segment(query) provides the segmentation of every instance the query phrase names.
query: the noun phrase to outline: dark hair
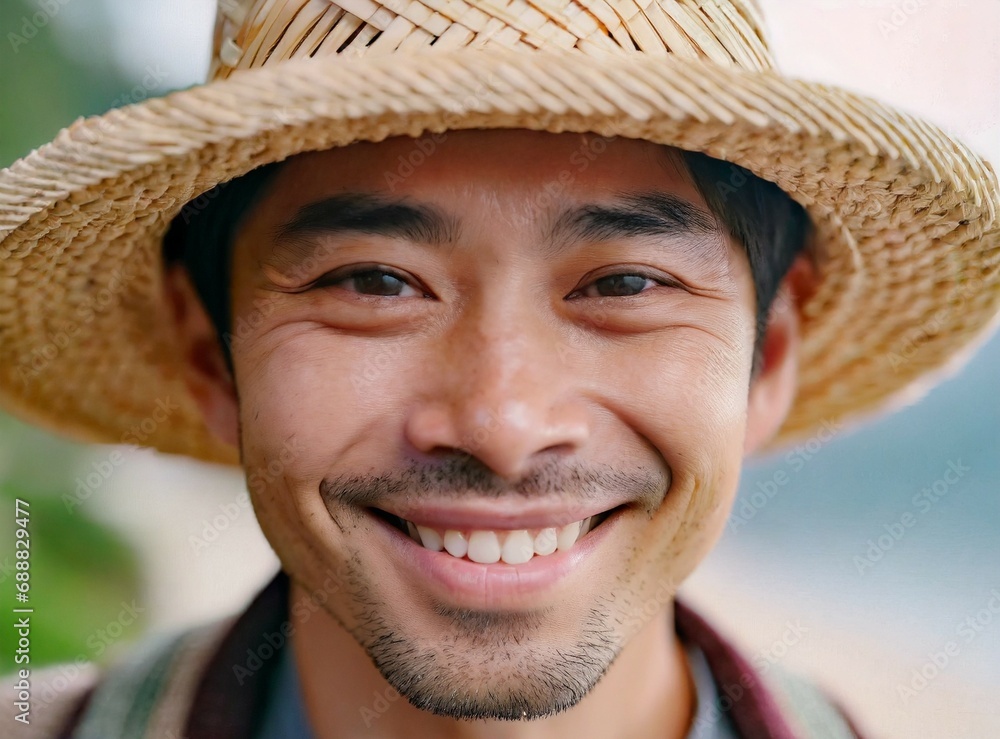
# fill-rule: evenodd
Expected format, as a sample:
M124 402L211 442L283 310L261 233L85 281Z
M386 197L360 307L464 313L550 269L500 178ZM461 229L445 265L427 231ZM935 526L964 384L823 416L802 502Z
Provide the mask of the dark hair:
M724 229L746 250L756 293L756 334L754 369L758 366L768 314L780 284L797 256L805 248L811 223L804 209L776 185L754 175L743 167L696 152L682 151L683 160L697 188ZM186 205L172 222L164 241L164 255L168 262L182 260L217 332L227 366L231 372L229 294L232 241L241 221L282 164L274 163L254 170L240 178L219 185Z
M730 236L746 250L756 295L756 334L754 369L758 366L769 313L781 283L799 254L805 251L810 236L811 222L805 209L775 184L758 177L739 165L713 158L698 152L682 151L683 157L695 184L710 209Z
M228 369L233 372L230 347L231 335L230 298L229 291L232 261L232 243L241 223L281 167L283 162L276 162L255 169L240 177L218 185L186 204L172 221L164 238L163 254L166 263L183 262L208 316L215 328Z

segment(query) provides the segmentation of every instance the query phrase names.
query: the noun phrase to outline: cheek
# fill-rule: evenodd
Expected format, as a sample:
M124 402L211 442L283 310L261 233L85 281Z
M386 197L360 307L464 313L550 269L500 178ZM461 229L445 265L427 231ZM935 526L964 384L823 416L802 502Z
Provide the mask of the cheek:
M398 345L345 336L331 336L328 329L303 328L274 342L261 342L240 359L245 370L239 380L243 441L246 455L271 457L290 443L298 450L295 465L289 468L290 482L315 485L335 469L348 469L366 464L368 460L344 457L366 439L384 438L398 412L394 402L404 390L406 379L404 352ZM379 435L371 436L373 427L381 430Z
M689 336L687 341L672 341L671 350L646 366L644 372L627 374L629 402L625 419L635 431L646 437L671 471L671 487L661 506L642 522L633 552L634 571L652 573L676 587L697 565L721 534L737 488L742 460L752 348L705 341L703 337Z
M676 337L668 344L649 352L628 371L616 368L618 400L627 423L650 440L677 478L714 476L715 471L731 462L740 463L742 438L746 427L752 348L711 339L699 331L689 331Z
M393 394L384 390L405 381L402 362L394 361L384 350L372 353L377 344L350 337L317 336L313 329L303 329L270 342L268 336L245 342L233 355L240 397L241 445L248 486L260 526L285 567L310 583L335 561L346 560L349 554L341 526L351 525L348 521L331 518L320 494L320 482L332 474L365 471L386 461L384 442L394 422ZM373 449L371 440L381 440L380 450Z

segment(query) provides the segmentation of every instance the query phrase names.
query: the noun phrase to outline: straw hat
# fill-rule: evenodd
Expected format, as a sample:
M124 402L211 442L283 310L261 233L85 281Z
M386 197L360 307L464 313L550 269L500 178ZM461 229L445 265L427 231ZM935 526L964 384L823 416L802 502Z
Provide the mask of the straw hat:
M208 460L236 463L237 452L211 437L184 385L163 301L161 237L184 205L219 183L297 153L398 135L482 127L589 132L646 139L730 160L779 185L807 209L813 220L823 282L803 306L800 390L777 444L806 436L825 421L849 420L914 397L985 335L1000 310L1000 196L994 171L975 154L932 125L838 88L787 79L774 70L758 10L750 0L559 0L241 0L220 0L210 83L78 122L0 176L0 405L35 423L87 441L139 443Z

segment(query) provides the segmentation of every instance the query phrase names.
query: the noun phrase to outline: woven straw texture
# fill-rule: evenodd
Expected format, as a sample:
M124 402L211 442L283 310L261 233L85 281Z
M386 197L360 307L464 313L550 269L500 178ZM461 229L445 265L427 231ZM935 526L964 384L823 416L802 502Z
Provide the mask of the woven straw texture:
M514 0L504 4L471 0L224 0L220 3L211 83L75 123L49 144L0 173L0 404L35 423L84 440L142 444L211 461L237 463L236 451L210 436L183 384L163 299L161 247L166 228L188 203L217 184L293 154L400 135L484 127L586 132L646 139L725 158L775 182L807 208L815 224L822 283L804 305L799 395L775 445L806 436L825 421L853 419L918 396L932 381L960 362L991 328L1000 309L1000 197L995 173L979 157L932 125L843 90L784 78L773 69L757 10L751 3L716 0L656 0L645 8L630 0Z

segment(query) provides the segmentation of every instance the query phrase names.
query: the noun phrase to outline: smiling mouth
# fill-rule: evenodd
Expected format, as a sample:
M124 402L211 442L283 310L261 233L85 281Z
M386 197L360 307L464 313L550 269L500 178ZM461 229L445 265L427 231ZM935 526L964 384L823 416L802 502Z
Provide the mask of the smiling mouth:
M507 564L523 564L538 556L546 556L558 551L566 551L572 548L577 542L627 505L623 504L609 510L563 526L534 529L479 529L465 530L433 528L415 524L396 515L377 508L369 508L375 515L399 530L425 549L437 552L445 552L453 557L483 564L493 564L501 561Z

